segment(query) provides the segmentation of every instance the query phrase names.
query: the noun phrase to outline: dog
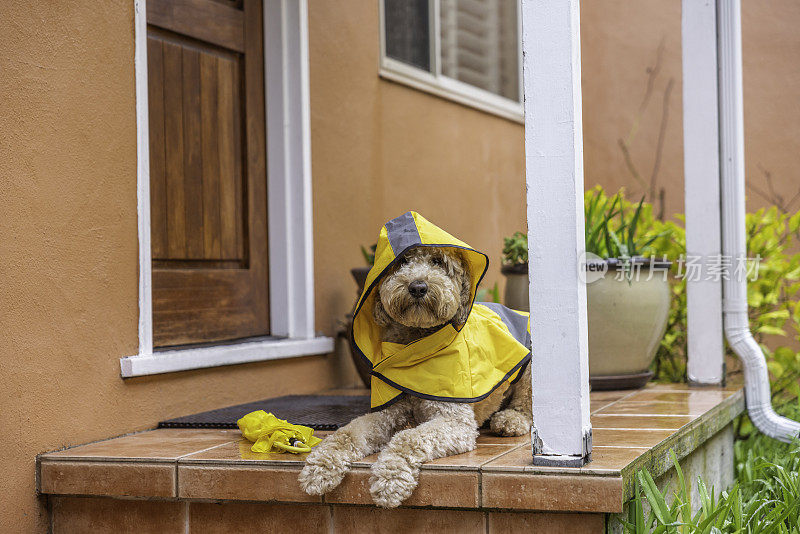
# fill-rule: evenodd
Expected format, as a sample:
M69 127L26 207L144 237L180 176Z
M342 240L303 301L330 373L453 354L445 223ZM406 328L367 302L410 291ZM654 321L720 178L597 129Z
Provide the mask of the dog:
M302 488L309 495L322 495L337 487L342 481L352 463L374 453L380 452L371 469L370 492L376 506L387 508L397 507L412 494L417 485L420 467L428 461L474 450L481 426L488 420L492 432L502 436L520 436L530 432L532 423L530 366L526 366L524 373L513 384L503 383L484 398L474 403L452 402L403 395L395 402L379 411L358 417L328 437L309 454L298 479ZM381 328L382 341L407 345L431 335L449 322L459 329L469 318L474 292L470 268L463 252L456 247L412 247L398 258L379 282L372 310L372 318Z

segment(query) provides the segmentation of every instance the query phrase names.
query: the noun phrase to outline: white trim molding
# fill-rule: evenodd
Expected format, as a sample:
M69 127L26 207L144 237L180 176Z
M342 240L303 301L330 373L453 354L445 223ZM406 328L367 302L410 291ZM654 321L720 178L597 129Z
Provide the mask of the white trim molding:
M124 378L220 366L280 359L333 352L334 340L325 336L310 339L297 339L273 338L222 345L183 349L158 351L151 354L133 356L121 359L121 373Z
M139 253L139 321L138 325L139 353L152 354L153 347L152 324L152 290L151 247L149 149L149 118L148 95L146 0L134 0L135 22L135 87L137 130L137 204Z
M313 246L311 166L307 6L306 0L266 0L264 14L267 138L268 184L268 211L270 287L270 309L283 311L271 314L271 331L273 335L304 338L312 338L314 333Z
M137 129L137 175L139 262L139 354L119 359L123 378L333 352L333 338L316 335L314 328L313 243L311 180L307 0L264 0L264 31L267 126L269 247L270 265L270 337L212 346L153 351L152 272L150 240L149 141L148 113L146 0L135 0L135 74Z
M386 56L384 0L379 0L380 53L379 76L384 79L411 87L418 90L522 124L524 120L523 104L441 74L440 41L440 0L431 1L431 19L430 42L431 72ZM522 55L520 46L518 59L520 87L522 83ZM518 16L518 28L521 28L521 16Z

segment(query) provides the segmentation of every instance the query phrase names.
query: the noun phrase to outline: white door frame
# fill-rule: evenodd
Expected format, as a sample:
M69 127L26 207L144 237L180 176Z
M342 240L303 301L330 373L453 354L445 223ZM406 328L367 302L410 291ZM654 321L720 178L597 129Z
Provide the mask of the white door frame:
M139 353L120 359L122 378L331 352L334 344L332 338L316 335L314 329L313 240L311 180L307 0L264 0L264 41L267 157L270 296L270 338L215 346L159 351L153 350L149 151L146 0L134 0L136 117L137 123L137 180L139 256Z

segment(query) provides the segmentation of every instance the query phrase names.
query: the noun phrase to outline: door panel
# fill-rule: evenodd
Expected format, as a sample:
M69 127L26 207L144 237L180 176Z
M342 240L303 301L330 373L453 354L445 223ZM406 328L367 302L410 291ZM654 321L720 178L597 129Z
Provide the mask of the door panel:
M153 271L154 345L159 346L216 341L268 334L265 137L264 123L263 54L260 0L246 0L241 7L208 0L150 0L147 6L151 176L151 220Z

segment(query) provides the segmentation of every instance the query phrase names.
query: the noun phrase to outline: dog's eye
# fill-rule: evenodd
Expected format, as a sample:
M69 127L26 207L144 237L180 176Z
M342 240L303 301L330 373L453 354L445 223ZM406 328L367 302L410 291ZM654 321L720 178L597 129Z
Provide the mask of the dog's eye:
M397 260L397 265L400 266L406 265L408 262L408 258L404 256Z
M444 262L443 258L439 257L435 257L431 260L432 264L439 266L444 266Z

